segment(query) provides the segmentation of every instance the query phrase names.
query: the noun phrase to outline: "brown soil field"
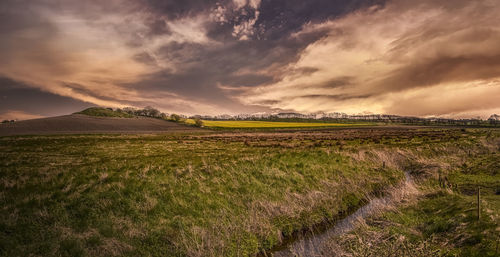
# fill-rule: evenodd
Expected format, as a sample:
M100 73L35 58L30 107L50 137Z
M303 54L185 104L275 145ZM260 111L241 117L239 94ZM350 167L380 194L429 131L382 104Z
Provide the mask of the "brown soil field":
M317 130L274 131L272 132L226 132L207 134L186 136L185 139L203 140L244 141L254 146L265 145L277 142L309 141L319 143L330 140L336 140L337 143L341 144L343 140L354 140L379 142L385 140L393 140L398 141L418 137L430 137L426 140L440 139L445 138L452 140L456 140L461 136L463 132L461 128L447 127L402 126L374 126L372 127L340 128L332 128Z
M71 134L122 133L136 133L140 134L155 133L188 132L200 132L204 130L180 124L174 122L151 118L142 117L132 118L96 117L78 114L28 120L4 124L0 124L0 136L25 135Z

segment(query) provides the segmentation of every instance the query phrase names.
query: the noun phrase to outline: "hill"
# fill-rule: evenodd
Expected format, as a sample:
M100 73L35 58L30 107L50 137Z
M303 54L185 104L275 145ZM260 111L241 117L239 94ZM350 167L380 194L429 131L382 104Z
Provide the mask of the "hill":
M114 113L104 112L100 110L90 110L86 112L95 114L93 115L76 114L54 117L37 119L21 121L12 123L0 124L0 136L23 135L60 134L121 133L147 133L180 132L202 131L203 130L173 122L154 118L140 117L127 118L103 116L101 115L114 115Z

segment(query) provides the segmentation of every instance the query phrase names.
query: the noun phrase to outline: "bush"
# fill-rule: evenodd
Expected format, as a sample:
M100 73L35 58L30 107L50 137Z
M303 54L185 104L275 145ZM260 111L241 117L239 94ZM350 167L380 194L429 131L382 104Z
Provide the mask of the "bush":
M170 117L170 119L176 122L178 122L182 119L181 118L179 115L175 114L171 114Z
M150 117L159 118L160 116L160 111L150 106L146 106L142 111L144 116L146 116Z
M203 127L203 121L199 118L198 117L194 119L195 125L195 126L199 127Z

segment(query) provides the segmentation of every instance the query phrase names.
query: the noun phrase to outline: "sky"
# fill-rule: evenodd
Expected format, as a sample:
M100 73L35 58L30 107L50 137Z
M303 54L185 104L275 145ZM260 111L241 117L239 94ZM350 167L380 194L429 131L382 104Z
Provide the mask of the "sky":
M0 5L0 119L26 119L67 114L92 106L119 107L155 107L166 113L203 114L207 115L290 111L306 113L321 112L344 112L350 114L392 114L424 117L487 118L494 113L500 113L500 4L497 0L388 0L182 0L1 0Z

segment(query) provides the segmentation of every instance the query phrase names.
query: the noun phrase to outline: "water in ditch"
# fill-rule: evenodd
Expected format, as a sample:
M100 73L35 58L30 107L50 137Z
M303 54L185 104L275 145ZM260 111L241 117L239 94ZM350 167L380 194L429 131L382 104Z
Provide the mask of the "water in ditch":
M299 236L283 249L271 252L266 254L277 257L294 256L307 257L315 257L329 255L323 251L325 244L331 237L343 235L353 230L360 220L362 220L378 212L386 209L393 205L396 201L400 201L404 198L417 192L417 190L411 177L408 173L405 173L405 181L398 187L392 190L385 197L371 199L367 204L359 208L355 212L339 221L330 228L324 230L319 233L307 233L309 234Z

